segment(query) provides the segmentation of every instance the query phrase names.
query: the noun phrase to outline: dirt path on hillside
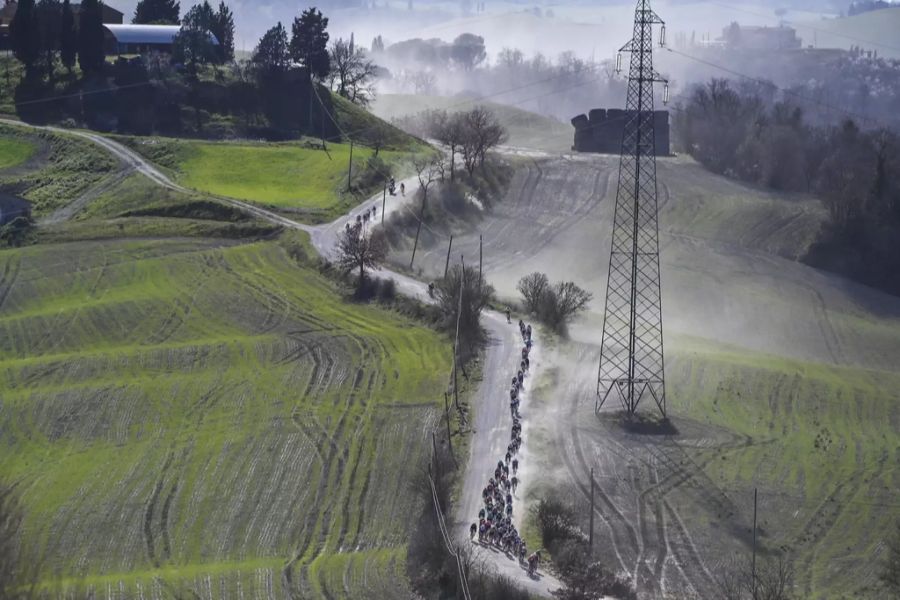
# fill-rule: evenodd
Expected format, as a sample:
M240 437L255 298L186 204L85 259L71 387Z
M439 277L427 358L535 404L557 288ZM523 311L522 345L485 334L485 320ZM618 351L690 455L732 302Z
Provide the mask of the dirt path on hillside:
M468 534L467 527L471 515L477 515L476 505L480 498L480 491L497 457L508 442L511 425L507 403L497 401L498 396L502 401L509 371L514 368L519 347L515 325L509 325L499 313L489 311L484 314L484 324L491 342L486 350L483 380L471 402L476 414L470 455L467 461L462 493L463 499L453 520L455 533L463 543ZM310 233L314 247L325 257L333 258L336 241L345 224L373 206L378 206L379 218L382 212L381 197L379 193L331 223L317 226L303 224L243 201L222 197L218 199L271 223ZM174 190L189 193L193 191L176 183L139 154L119 143L94 133L49 127L34 126L7 119L0 119L4 123L78 136L105 148L123 164L120 173L139 172L158 185ZM558 580L541 570L536 578L530 578L517 562L491 551L475 549L486 565L519 583L532 593L548 597L551 590L560 587ZM427 286L423 282L390 270L382 270L381 275L394 279L400 293L427 302ZM93 196L80 198L66 207L71 209L71 213L54 214L60 219L68 218L103 190L95 188ZM384 205L386 213L404 209L406 198L397 195ZM416 184L415 177L403 181L411 199ZM527 456L527 425L523 425L523 456ZM527 484L524 480L517 495L523 497ZM515 515L520 525L524 509ZM531 374L538 372L536 364ZM524 412L527 402L523 401Z

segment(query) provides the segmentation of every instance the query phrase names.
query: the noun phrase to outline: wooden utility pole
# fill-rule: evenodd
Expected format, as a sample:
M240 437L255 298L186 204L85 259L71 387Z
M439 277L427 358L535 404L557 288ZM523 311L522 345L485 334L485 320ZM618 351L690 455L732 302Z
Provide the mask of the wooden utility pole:
M436 434L434 430L432 430L432 436L433 450L432 461L435 465L435 468L437 465L437 451L436 438Z
M594 469L591 467L590 476L590 515L589 522L590 520L589 533L589 561L592 552L594 533Z
M385 213L386 198L387 180L385 180L383 192L383 197L381 217L381 222L383 226Z
M482 258L483 260L482 247L482 236L480 233L479 238L479 274L478 285L479 293L481 292L482 284L482 269L483 263Z
M451 233L448 245L448 249L445 263L444 278L446 279L448 271L451 251L453 238Z
M461 254L461 261L462 267L460 277L458 305L455 340L454 344L453 373L454 400L456 408L459 412L460 408L458 398L458 381L457 377L459 349L459 340L460 322L462 307L462 299L464 287L465 273L464 257Z
M350 152L348 164L348 170L347 189L348 193L351 189L352 162L353 154L353 140L351 137L350 142Z
M756 563L757 529L757 488L754 488L754 499L753 522L753 536L751 576L752 582L752 598L756 600L757 596Z
M445 414L447 429L448 443L448 447L452 458L453 452L452 447L451 432L449 412L449 400L448 395L445 391Z

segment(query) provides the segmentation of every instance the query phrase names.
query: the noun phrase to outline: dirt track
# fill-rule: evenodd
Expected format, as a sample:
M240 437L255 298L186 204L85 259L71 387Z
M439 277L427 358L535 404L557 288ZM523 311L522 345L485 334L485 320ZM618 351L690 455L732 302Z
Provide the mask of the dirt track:
M698 596L704 598L716 596L714 576L735 553L746 551L749 514L747 496L724 488L707 475L708 461L764 443L678 417L681 408L673 405L678 437L628 434L610 421L598 421L593 414L610 227L615 197L617 158L592 156L544 156L517 170L507 195L473 231L455 233L452 252L477 261L479 232L484 236L485 275L503 297L515 298L518 278L533 271L547 272L553 280L574 280L595 294L589 313L570 329L572 344L563 345L542 360L555 384L549 396L541 399L541 414L536 433L545 462L545 486L566 488L586 506L593 466L597 493L596 524L604 563L635 579L642 598ZM777 198L706 173L688 161L664 158L659 165L664 323L669 344L714 343L779 359L892 371L900 362L900 299L796 262L825 218L818 202L809 198ZM415 260L424 277L438 277L444 268L446 241L427 247ZM804 563L798 576L808 587L812 565ZM399 251L393 260L406 265L410 254Z
M507 403L495 401L506 391L507 378L516 361L520 341L514 325L508 325L499 313L488 312L484 323L491 341L485 356L484 378L472 402L475 408L474 436L466 470L466 479L463 486L463 499L454 522L454 529L463 544L467 534L468 515L477 515L477 505L486 474L508 441L510 425ZM316 249L325 257L333 257L336 241L346 222L354 220L357 215L376 205L379 217L404 208L404 198L398 195L388 197L383 210L380 195L376 195L333 222L316 227L299 223L246 202L228 198L220 199L257 217L282 226L308 232ZM34 127L59 133L76 135L99 145L119 159L122 164L120 175L136 171L163 187L184 192L191 192L172 180L147 160L128 148L112 140L90 132L65 130L53 127ZM478 555L490 569L491 564L497 571L512 578L534 593L547 596L550 590L559 587L559 581L541 571L535 579L529 578L518 563L489 550ZM394 278L400 293L428 302L426 283L386 269L380 275ZM96 195L95 189L92 195L76 199L54 217L54 222L69 218ZM415 177L403 181L408 190L415 189ZM22 126L20 122L0 118L0 122ZM520 524L524 512L520 509L516 516ZM524 495L525 485L524 481L518 495ZM527 401L523 401L522 410L527 410ZM523 456L528 447L523 445Z
M535 270L547 271L553 279L573 279L595 293L592 311L571 332L575 345L539 361L561 384L541 422L525 435L527 455L536 435L545 442L578 494L587 495L589 467L594 467L598 494L596 513L603 557L636 580L644 598L693 592L711 598L712 576L727 551L746 538L746 504L710 480L688 451L692 447L739 448L751 442L739 436L679 421L679 439L630 435L591 417L602 301L605 290L607 243L615 186L615 160L601 157L536 158L515 176L507 198L483 223L486 275L502 295L512 297L518 277ZM890 370L900 363L900 300L793 261L822 219L815 201L799 199L787 208L774 206L763 196L729 209L731 217L722 217L715 202L736 193L735 185L720 180L722 189L696 191L690 167L662 160L659 167L663 261L664 316L667 336L716 340L741 348L815 362ZM476 398L475 434L457 525L462 535L470 516L473 490L481 490L484 469L495 460L493 448L508 432L508 412L495 393L503 390L515 347L506 342L514 333L497 314L485 319L493 342L486 357L485 378ZM345 219L319 228L302 225L241 201L225 200L257 216L285 226L310 231L317 249L328 253ZM162 186L184 189L127 148L93 133L69 132L96 142ZM429 277L442 271L445 248L437 246L425 249L417 263ZM454 252L477 258L478 232L454 238ZM423 283L391 272L403 293L425 298ZM727 533L695 525L713 514L736 525ZM516 573L513 562L495 556L490 558L503 572ZM734 543L717 546L715 536L725 533ZM549 582L543 579L534 590L546 592ZM376 197L362 206L379 203Z

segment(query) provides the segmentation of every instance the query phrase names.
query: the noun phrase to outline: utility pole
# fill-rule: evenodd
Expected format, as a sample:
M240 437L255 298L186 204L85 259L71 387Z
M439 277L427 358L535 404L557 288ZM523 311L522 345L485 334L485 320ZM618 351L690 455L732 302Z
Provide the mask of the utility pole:
M451 251L453 238L452 233L449 240L447 254L445 263L444 278L446 279L448 271Z
M457 373L459 350L459 340L460 320L462 308L462 297L464 288L465 272L464 258L461 254L461 261L462 267L460 277L458 307L456 329L454 348L453 369L453 376L454 398L456 409L460 410L458 398L458 384Z
M353 140L351 137L350 142L350 151L348 165L347 192L349 192L351 189L352 159L353 157Z
M479 293L481 292L482 284L482 269L483 263L482 240L482 234L479 234L479 276L478 285Z
M655 153L653 82L665 82L652 67L653 25L664 23L650 8L650 0L637 0L632 38L619 52L631 52L625 112L625 117L611 246L595 410L598 414L610 395L617 396L628 417L633 416L641 399L651 395L664 419L666 413L658 229L658 208ZM664 43L664 28L660 35L660 45ZM620 64L620 54L617 58L617 72ZM667 86L664 91L664 103L667 95Z
M757 531L757 488L754 488L754 499L753 522L753 548L751 572L752 586L752 596L753 600L756 600L757 596L756 561Z
M449 412L449 400L448 395L445 391L444 398L445 396L445 414L447 429L448 442L448 446L451 456L453 455L451 432Z
M387 181L386 179L384 183L383 194L383 198L381 216L381 220L382 226L384 223L385 209L386 201L386 197Z
M590 515L589 538L589 551L588 555L590 560L593 546L594 530L594 468L591 468L590 475L591 484L590 491Z

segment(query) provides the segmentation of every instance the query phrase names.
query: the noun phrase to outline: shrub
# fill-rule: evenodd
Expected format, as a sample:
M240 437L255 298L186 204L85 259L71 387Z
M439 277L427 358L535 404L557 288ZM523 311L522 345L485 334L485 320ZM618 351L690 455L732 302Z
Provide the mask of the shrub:
M592 298L592 294L581 288L573 282L559 282L551 286L546 274L535 272L522 278L518 283L517 288L523 296L524 307L527 312L534 315L543 323L558 332L563 332L567 323L579 313L583 311Z

